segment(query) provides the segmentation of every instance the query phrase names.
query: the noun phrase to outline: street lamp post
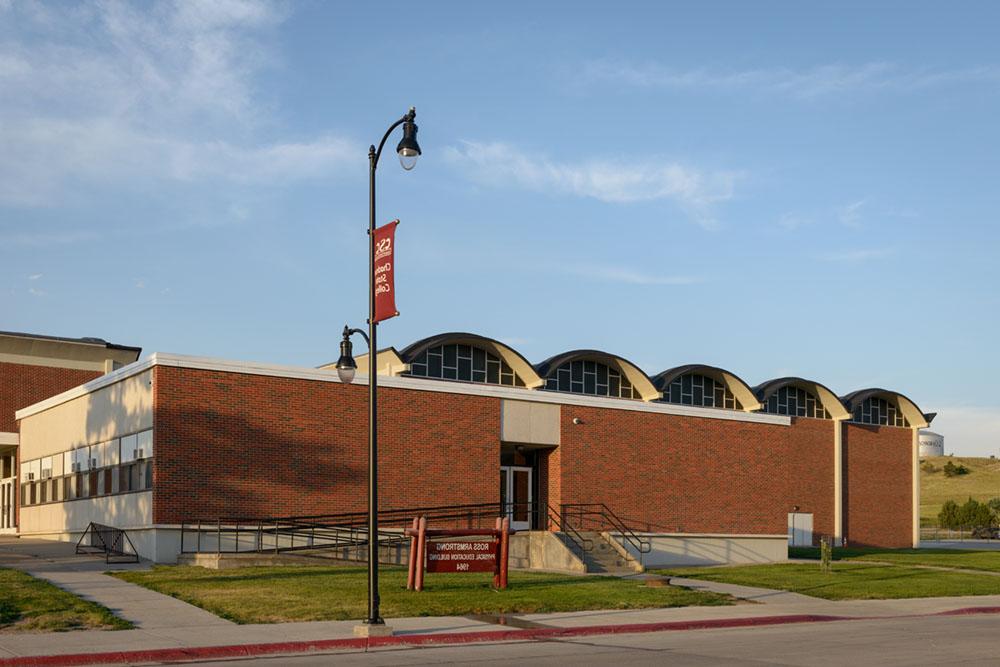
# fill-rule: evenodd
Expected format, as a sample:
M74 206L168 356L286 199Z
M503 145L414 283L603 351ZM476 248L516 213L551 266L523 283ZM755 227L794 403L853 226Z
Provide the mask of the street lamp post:
M344 328L341 346L341 354L336 366L341 382L349 383L353 380L356 369L350 337L353 333L360 333L368 342L369 416L368 524L368 614L365 624L369 626L385 625L380 615L380 601L378 583L378 481L377 454L378 431L377 412L377 337L375 277L375 249L374 236L376 220L375 176L378 163L383 147L391 133L399 126L403 125L403 136L396 148L402 167L408 171L412 169L421 153L416 137L415 110L412 106L407 113L388 128L377 148L373 144L369 150L370 173L369 260L369 302L368 335L359 329Z

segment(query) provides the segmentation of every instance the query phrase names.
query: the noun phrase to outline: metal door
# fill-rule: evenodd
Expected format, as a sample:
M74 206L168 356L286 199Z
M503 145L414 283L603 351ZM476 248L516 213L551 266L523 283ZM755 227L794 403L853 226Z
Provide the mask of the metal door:
M788 513L788 541L790 546L813 546L813 513Z

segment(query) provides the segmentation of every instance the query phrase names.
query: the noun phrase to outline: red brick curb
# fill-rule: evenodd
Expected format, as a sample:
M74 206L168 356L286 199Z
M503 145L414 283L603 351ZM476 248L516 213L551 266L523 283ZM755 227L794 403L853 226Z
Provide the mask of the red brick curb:
M454 633L398 635L387 637L355 638L258 644L179 648L60 655L30 656L0 659L0 667L44 667L115 664L164 663L288 654L297 654L394 646L416 646L555 639L585 636L779 625L784 624L863 620L868 618L842 616L801 614L761 617L573 627L569 628L542 628ZM977 607L929 614L935 616L990 614L1000 613L1000 607Z

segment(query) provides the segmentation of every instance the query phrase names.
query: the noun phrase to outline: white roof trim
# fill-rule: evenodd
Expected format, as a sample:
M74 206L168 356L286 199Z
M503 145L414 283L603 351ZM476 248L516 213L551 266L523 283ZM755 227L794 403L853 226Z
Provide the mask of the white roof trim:
M379 386L432 392L484 396L505 399L585 407L601 408L788 426L792 419L787 416L621 399L491 385L432 379L379 375ZM22 419L106 387L143 372L156 365L205 370L340 383L336 371L324 371L311 368L229 360L164 353L154 353L144 360L135 362L113 372L16 412L15 418ZM358 374L352 384L367 385L368 377Z

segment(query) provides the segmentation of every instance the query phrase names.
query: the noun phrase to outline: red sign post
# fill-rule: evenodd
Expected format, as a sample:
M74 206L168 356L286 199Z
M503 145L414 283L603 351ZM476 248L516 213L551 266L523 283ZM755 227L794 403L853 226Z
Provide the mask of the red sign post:
M395 303L394 270L394 234L399 221L395 220L374 230L374 266L375 316L373 320L377 323L398 315Z

